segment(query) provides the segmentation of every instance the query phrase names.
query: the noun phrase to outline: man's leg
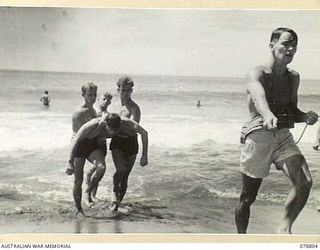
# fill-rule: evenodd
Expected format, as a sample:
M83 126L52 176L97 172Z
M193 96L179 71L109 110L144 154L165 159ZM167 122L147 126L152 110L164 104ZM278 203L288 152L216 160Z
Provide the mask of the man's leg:
M91 181L92 177L96 170L96 166L95 165L91 165L86 175L86 184L87 186L86 193L88 193L91 185ZM93 192L91 192L93 197L97 196L96 195L97 189L99 187L96 187L96 188L91 191Z
M135 162L136 158L137 155L135 154L136 155L131 155L126 157L126 161L125 168L126 166L125 172L122 179L120 183L120 201L122 201L124 196L125 196L127 190L128 184L128 179Z
M112 156L116 171L113 177L113 182L114 186L113 190L116 197L116 200L114 210L117 211L121 201L121 187L122 181L124 178L126 171L126 164L125 157L124 153L120 150L116 149L113 149L112 152Z
M98 186L100 181L104 175L104 174L106 170L105 156L101 150L99 149L94 151L89 155L88 159L91 163L95 165L95 169L96 168L93 176L91 179L90 185L88 188L87 193L88 197L88 202L91 203L93 202L91 196L92 191L96 189Z
M309 195L312 184L312 180L307 163L302 155L295 155L285 160L276 163L277 167L283 171L289 178L292 182L293 186L288 196L285 206L285 211L283 220L282 224L278 227L278 233L292 233L292 225L295 220L306 203Z
M77 211L77 213L82 213L83 215L83 210L81 205L82 193L83 173L84 168L85 160L84 158L75 158L74 161L74 177L73 196L74 200Z
M242 191L240 197L240 199L235 211L235 220L237 228L238 233L246 233L249 221L250 213L250 208L251 204L255 201L256 197L262 181L262 179L260 179L252 178L243 174L242 175L242 186L243 184Z

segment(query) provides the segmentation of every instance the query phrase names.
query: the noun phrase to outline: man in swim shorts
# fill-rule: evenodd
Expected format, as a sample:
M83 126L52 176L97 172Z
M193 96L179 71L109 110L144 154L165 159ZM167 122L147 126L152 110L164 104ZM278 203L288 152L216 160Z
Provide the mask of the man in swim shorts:
M97 94L97 87L94 83L90 82L88 82L81 87L82 94L84 102L73 114L72 117L72 124L73 136L75 135L82 125L89 121L97 116L96 110L94 109L93 104L95 103ZM85 159L89 157L88 153L81 153L87 155L88 156L85 156L77 157L75 161L74 165L81 164L85 164ZM68 166L66 170L66 174L68 175L72 175L74 171L74 169ZM89 150L91 150L93 145L91 145L88 150L91 152L93 152ZM82 146L84 149L85 151L85 146Z
M72 175L76 169L83 169L87 159L91 163L96 167L105 168L105 158L107 150L106 148L106 144L100 143L97 138L89 138L91 139L84 140L80 143L77 151L74 156L72 164L68 164L66 171L67 175ZM93 82L89 82L84 84L81 88L82 95L84 102L72 115L72 124L73 136L77 133L81 126L92 119L97 117L97 113L93 106L96 100L97 92L97 87ZM77 183L79 182L79 176L75 175L74 178L74 182ZM90 203L93 201L88 197L88 202ZM77 191L74 191L74 195L77 195ZM77 185L74 186L77 187Z
M275 164L276 168L284 172L292 182L293 187L285 205L285 210L283 219L278 229L278 233L292 233L292 225L300 212L303 208L308 198L312 184L311 176L305 159L301 152L295 143L289 129L294 127L294 123L299 122L304 122L310 125L317 123L318 115L312 111L305 113L298 109L297 105L298 101L299 73L286 66L292 61L297 49L298 39L297 34L292 30L288 28L278 28L272 32L269 46L271 54L270 60L267 64L256 67L249 71L246 78L247 84L248 107L252 119L243 127L241 140L243 144L241 152L240 168L242 173L242 189L239 202L235 212L235 219L238 233L246 233L249 221L250 213L250 207L255 200L263 178L268 176L271 164Z
M133 134L132 136L122 135L120 134L112 138L110 145L110 149L112 153L112 157L116 170L113 179L114 189L113 187L115 201L114 199L113 209L116 211L118 208L126 193L128 185L128 179L135 162L139 147L138 143L137 134ZM118 79L117 84L117 89L120 96L121 106L119 113L121 117L126 117L138 123L140 122L141 114L140 108L137 103L132 100L132 95L134 83L131 77L124 75Z

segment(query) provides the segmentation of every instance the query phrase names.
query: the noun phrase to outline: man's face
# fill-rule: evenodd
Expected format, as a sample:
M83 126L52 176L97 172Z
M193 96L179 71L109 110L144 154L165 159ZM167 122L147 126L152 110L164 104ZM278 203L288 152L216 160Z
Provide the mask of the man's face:
M280 61L286 64L288 64L292 61L297 50L297 40L294 39L291 33L287 32L283 32L280 37L278 41L270 43L270 48L272 49L275 59Z
M102 110L106 110L107 108L111 103L111 98L109 98L103 95L104 96L101 96L99 100L100 102L100 107Z
M129 99L131 96L131 92L132 94L133 88L131 86L127 85L128 86L120 86L118 89L118 91L120 95L121 99Z
M97 95L97 90L95 89L88 89L83 95L85 102L88 105L93 105L95 103Z

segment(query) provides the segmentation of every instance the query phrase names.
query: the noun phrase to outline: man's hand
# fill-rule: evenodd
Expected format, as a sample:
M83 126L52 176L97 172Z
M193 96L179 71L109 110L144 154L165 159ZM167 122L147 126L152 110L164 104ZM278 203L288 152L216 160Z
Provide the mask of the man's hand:
M312 111L308 111L310 112L307 112L304 118L304 121L309 125L314 125L318 120L318 114Z
M103 113L100 120L99 125L101 125L105 126L107 124L106 119L108 115L108 113L106 112L104 113Z
M74 172L74 168L73 161L69 160L67 164L66 174L68 175L72 175Z
M264 118L263 126L267 128L268 129L273 129L277 128L277 124L278 120L276 116L274 116L271 112L271 114L265 117Z
M146 155L142 155L140 162L140 166L144 167L145 166L148 164L148 157Z

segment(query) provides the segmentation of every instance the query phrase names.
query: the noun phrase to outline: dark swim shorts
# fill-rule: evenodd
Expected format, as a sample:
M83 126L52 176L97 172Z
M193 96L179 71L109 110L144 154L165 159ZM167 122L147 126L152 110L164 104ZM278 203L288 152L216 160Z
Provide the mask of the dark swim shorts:
M110 150L116 149L121 150L124 154L128 156L131 155L136 155L138 152L139 145L138 144L137 135L133 135L135 136L126 137L116 136L112 138L110 145Z
M104 140L99 140L99 142L98 143L98 138L88 139L87 138L82 140L81 140L78 145L77 149L75 153L75 157L80 158L87 158L92 152L96 150L101 149L104 155L106 156L107 150L106 141Z

